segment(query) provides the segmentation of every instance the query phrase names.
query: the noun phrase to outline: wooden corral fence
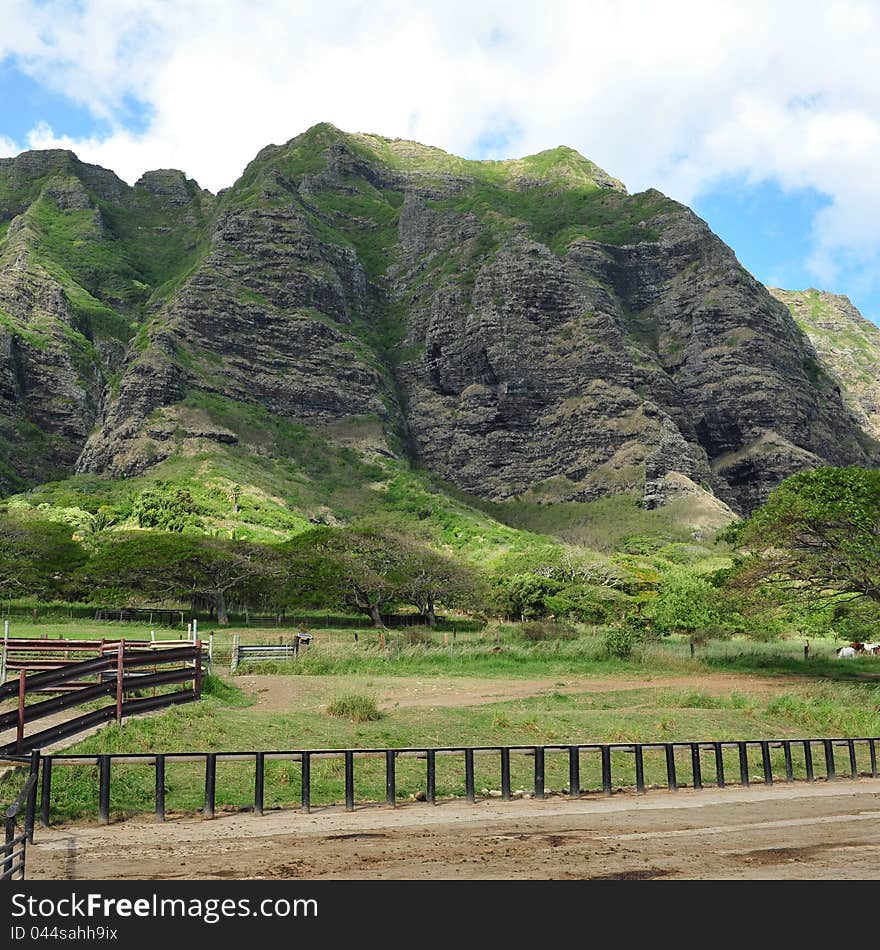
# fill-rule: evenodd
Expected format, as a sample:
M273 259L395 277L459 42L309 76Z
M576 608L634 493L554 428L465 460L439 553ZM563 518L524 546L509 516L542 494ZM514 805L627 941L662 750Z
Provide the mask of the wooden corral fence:
M533 798L545 798L545 768L552 756L561 756L569 777L563 793L573 799L589 793L613 795L616 783L636 781L616 790L643 793L654 787L666 789L743 786L800 780L801 774L807 782L844 778L878 778L877 749L880 737L765 740L425 748L176 753L141 753L93 755L43 755L40 789L40 822L47 827L51 817L53 769L66 766L97 766L99 820L110 821L112 769L114 762L127 767L140 763L155 770L155 817L166 819L166 763L198 762L204 773L204 817L213 818L217 803L217 762L252 761L254 766L252 803L238 803L237 809L251 807L255 814L263 814L266 784L266 764L273 760L300 763L300 809L307 814L313 805L312 764L322 760L343 761L344 800L319 802L321 806L343 804L347 811L354 810L356 799L356 763L377 759L384 764L385 804L394 807L398 801L397 764L404 759L424 760L423 800L435 804L437 797L436 765L440 757L457 759L463 771L464 798L476 802L475 757L489 757L498 767L499 789L489 794L502 800L512 800L511 760L515 755L533 758ZM598 784L582 779L586 767L597 766ZM621 752L633 757L625 779L619 762ZM773 752L777 757L777 773L773 770Z
M304 633L296 633L289 643L269 644L241 644L239 634L234 635L231 657L230 671L234 673L241 662L273 662L295 660L303 652L307 650L313 638L312 634Z
M0 741L0 753L21 753L48 745L104 722L154 710L200 698L203 654L201 642L137 641L120 641L112 645L87 641L20 641L17 637L9 642L10 653L6 661L19 675L0 686L0 701L17 700L17 707L0 714L0 733L15 729L15 740ZM27 726L47 716L69 712L71 716L45 730L27 734ZM74 707L100 700L111 696L114 702L75 716ZM46 693L56 694L50 698L28 704L27 697ZM145 691L152 691L152 695L140 696Z
M2 870L0 880L23 880L25 875L27 844L33 841L39 762L39 752L31 758L31 768L28 777L15 800L4 810L5 838L2 850Z
M11 678L17 678L20 672L31 673L60 669L91 659L118 652L120 644L124 644L126 650L151 650L193 645L190 640L169 640L155 641L114 639L88 640L12 637L3 641L0 659L0 684ZM43 692L77 689L79 684L72 682L65 685L41 688Z

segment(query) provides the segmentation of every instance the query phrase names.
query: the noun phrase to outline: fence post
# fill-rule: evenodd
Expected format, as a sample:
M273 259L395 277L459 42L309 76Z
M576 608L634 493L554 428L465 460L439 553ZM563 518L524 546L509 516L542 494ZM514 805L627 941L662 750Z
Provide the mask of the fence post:
M791 746L791 742L787 740L783 740L783 746L785 763L786 779L787 782L792 782L794 779Z
M603 794L608 795L612 794L611 752L609 745L601 745L601 758L602 780Z
M392 807L396 806L396 758L395 751L391 749L387 749L385 754L386 758L386 803Z
M428 749L426 752L426 799L428 803L434 804L436 799L436 754L434 749Z
M233 640L233 644L231 660L230 673L235 673L237 669L239 661L239 651L240 635L235 633Z
M214 635L212 632L209 636L208 655L207 671L210 676L212 674L213 654L213 643Z
M22 751L24 736L25 714L26 676L25 670L20 670L19 675L18 706L17 734L16 743L16 753L20 754Z
M465 749L465 784L466 800L471 803L475 801L474 774L474 753L472 747Z
M37 790L41 754L39 750L35 749L31 754L29 777L33 776L35 780L28 795L25 819L25 832L29 842L33 844L35 819Z
M578 746L569 746L569 793L571 798L578 798L580 795L580 773L579 769L580 761L580 751Z
M216 793L216 753L207 753L205 759L205 806L204 810L206 817L213 818L215 813Z
M301 807L304 813L308 814L310 810L310 752L303 751L301 754Z
M195 641L195 658L194 681L194 693L196 699L200 699L201 695L202 667L202 648L200 639Z
M769 742L765 740L761 742L762 765L765 785L769 785L773 784L772 769L772 765L769 748Z
M831 781L836 778L836 772L833 745L830 739L824 739L823 742L826 764L826 772L827 780Z
M716 778L716 783L717 787L721 788L725 787L725 779L723 755L723 748L720 742L713 743L715 756Z
M636 787L638 792L645 792L644 762L643 753L643 748L641 744L633 745L635 761Z
M42 779L40 793L41 804L40 805L40 822L42 827L49 827L51 786L52 762L51 756L43 756Z
M703 787L702 782L701 759L700 743L691 743L691 755L692 765L693 787L696 790L701 790Z
M667 785L669 790L674 791L678 789L676 774L675 753L674 744L670 743L664 743L667 777Z
M162 754L157 754L155 760L155 811L157 820L161 821L165 821L165 756Z
M116 689L116 720L117 724L121 724L122 720L123 687L124 655L124 639L120 641L117 650Z
M858 778L858 771L856 753L854 742L851 738L847 740L851 775L852 778Z
M875 738L868 739L871 770L872 777L878 777L876 747Z
M255 780L254 811L256 815L263 815L264 803L265 756L264 752L257 752L255 755Z
M748 786L750 782L748 759L748 754L746 742L741 741L737 743L738 749L740 770L741 785Z
M511 798L510 775L510 751L508 747L501 748L501 785L502 799L507 801Z
M803 742L805 765L806 773L808 782L814 782L814 776L811 740L804 740Z
M111 765L109 755L103 754L98 756L99 772L99 819L102 824L109 824Z
M345 807L346 811L354 811L354 758L352 750L345 750L344 755L345 783Z
M545 749L539 745L534 748L534 793L536 799L544 799L545 774Z

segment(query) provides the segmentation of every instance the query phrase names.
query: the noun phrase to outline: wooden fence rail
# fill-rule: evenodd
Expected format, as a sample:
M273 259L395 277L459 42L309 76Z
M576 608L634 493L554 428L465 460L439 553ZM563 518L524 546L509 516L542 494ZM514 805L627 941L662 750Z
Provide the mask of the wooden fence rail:
M28 777L15 800L5 810L5 838L2 850L2 869L0 880L24 879L25 873L27 844L33 842L37 789L39 774L40 752L33 752L30 758L30 769ZM22 832L18 832L18 824L23 812L24 819Z
M112 652L27 675L26 669L20 669L16 679L0 685L0 701L17 697L17 707L0 715L0 732L16 728L15 741L0 742L0 753L21 753L47 745L112 719L120 723L123 717L201 698L202 658L201 642L167 646L163 643L129 643L120 640ZM33 722L103 698L112 697L114 701L110 704L65 720L39 732L26 735L26 727ZM28 695L54 693L51 699L28 703ZM153 690L154 695L143 698L130 698L146 690ZM155 692L159 689L176 685L184 687L170 691Z
M427 748L323 749L280 751L146 753L43 755L40 789L40 822L47 827L50 821L53 769L66 766L97 766L98 817L104 823L110 822L112 764L142 764L155 769L155 817L166 819L166 763L197 762L204 777L204 817L214 817L217 800L217 767L220 762L251 761L254 769L252 810L257 815L264 813L267 763L274 760L300 763L299 809L308 814L313 805L313 765L323 760L342 760L344 777L343 807L353 811L356 801L356 763L379 759L384 765L385 804L394 807L399 797L398 762L414 758L424 762L424 800L433 805L437 799L437 761L451 757L462 769L464 798L476 802L475 759L488 757L497 768L501 788L492 795L506 801L514 797L511 775L512 756L532 758L533 783L530 795L541 800L547 791L546 773L552 757L560 757L568 779L563 793L572 799L591 793L612 795L620 778L620 753L633 757L627 780L635 776L628 790L642 794L657 787L674 791L689 786L695 790L797 781L802 775L807 782L879 777L877 758L878 737L763 740L696 741L518 746L458 746ZM593 764L598 781L589 780L585 772ZM665 776L661 784L651 784L659 768ZM336 800L320 802L322 806L337 804ZM236 808L248 807L252 803L239 802Z

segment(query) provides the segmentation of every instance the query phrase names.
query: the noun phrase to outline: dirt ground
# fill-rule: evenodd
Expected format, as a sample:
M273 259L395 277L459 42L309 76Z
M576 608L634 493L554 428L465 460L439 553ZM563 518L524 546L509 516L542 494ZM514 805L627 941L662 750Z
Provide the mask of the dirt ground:
M305 815L291 809L260 816L240 812L209 820L187 817L160 823L143 817L105 826L78 824L37 830L35 844L28 851L28 877L35 879L408 879L789 879L880 879L880 780L863 779L824 783L674 792L622 793L612 797L478 802L413 803L399 807L367 806L350 813L333 806Z
M464 707L521 699L552 692L566 693L607 692L642 689L681 689L727 695L736 691L759 695L774 694L799 685L796 680L731 674L701 674L698 678L693 675L654 675L635 677L562 675L554 678L394 677L333 676L332 693L343 693L350 689L375 695L380 709L412 707ZM237 676L232 681L254 699L255 705L260 711L281 712L312 701L318 704L328 701L328 678L324 676L286 676L253 674Z

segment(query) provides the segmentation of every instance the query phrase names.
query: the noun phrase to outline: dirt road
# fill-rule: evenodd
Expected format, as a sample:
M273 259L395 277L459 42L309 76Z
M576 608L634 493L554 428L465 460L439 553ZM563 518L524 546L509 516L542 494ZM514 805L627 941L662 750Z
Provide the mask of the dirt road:
M214 819L182 818L158 824L148 819L131 820L105 827L81 824L40 829L28 854L29 877L37 879L186 879L295 878L480 879L545 878L556 879L687 879L732 878L880 879L880 780L867 780L696 791L624 793L613 796L504 802L412 804L394 809L371 805L350 814L333 807L306 815L284 810L260 817L240 813Z

